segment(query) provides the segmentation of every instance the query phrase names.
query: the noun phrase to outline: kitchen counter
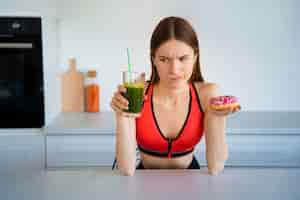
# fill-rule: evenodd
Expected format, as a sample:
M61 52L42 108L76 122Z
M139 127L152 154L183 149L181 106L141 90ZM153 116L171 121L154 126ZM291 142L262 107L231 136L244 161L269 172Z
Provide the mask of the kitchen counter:
M107 134L111 135L115 133L115 118L113 112L105 111L106 112L92 113L81 112L76 113L68 112L64 113L60 113L45 129L47 135L83 135L81 134L90 135L107 135Z
M299 154L300 150L300 112L268 111L243 111L230 115L228 119L226 132L230 155L226 163L226 166L242 167L300 167L300 158ZM115 118L114 113L109 111L97 113L61 113L45 128L46 138L46 167L102 166L111 167L115 154ZM203 138L196 148L195 155L201 166L206 166L205 153L205 142Z
M110 170L110 165L114 157L114 117L112 112L96 113L62 113L48 126L40 133L24 134L22 129L18 134L12 135L4 130L1 134L0 147L0 200L7 200L22 199L26 200L93 199L141 199L145 200L168 199L176 200L189 199L241 199L245 200L262 199L267 200L292 199L300 199L300 192L298 184L300 179L300 158L299 154L300 130L300 112L240 112L229 117L227 131L230 150L230 158L226 164L225 171L217 176L211 176L207 174L204 157L204 150L198 152L201 170L138 170L133 177L121 176L117 170ZM45 160L49 162L53 168L44 169Z
M40 170L28 171L20 170L3 174L0 172L0 189L1 199L6 200L14 200L18 199L31 200L51 200L70 199L74 200L85 199L116 199L129 200L140 199L147 200L170 199L174 200L193 199L207 199L211 200L216 199L220 200L223 199L232 200L236 199L251 200L255 199L272 200L277 200L285 199L292 200L300 199L300 192L299 188L300 172L300 168L229 168L217 176L212 176L208 175L205 168L198 170L138 170L133 177L122 176L116 171L106 170L94 168L78 170L70 169L64 170Z
M242 111L228 116L227 131L228 134L295 134L299 135L300 131L300 112L270 111ZM111 134L115 133L115 117L113 112L105 111L106 112L94 113L61 113L45 128L47 135L61 135L62 133L71 135L76 134L89 134L87 135L96 134Z

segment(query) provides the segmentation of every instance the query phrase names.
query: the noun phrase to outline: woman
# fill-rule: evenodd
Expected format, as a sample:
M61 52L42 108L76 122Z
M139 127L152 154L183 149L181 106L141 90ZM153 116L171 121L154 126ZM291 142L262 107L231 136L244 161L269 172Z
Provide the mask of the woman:
M227 109L220 111L213 110L209 105L209 100L213 97L221 95L216 84L204 82L200 69L198 40L195 32L192 27L186 20L176 17L167 17L160 21L153 33L151 39L151 61L152 69L151 80L146 83L145 92L145 97L142 111L138 114L129 114L122 111L127 108L128 102L120 93L127 91L120 84L112 99L111 106L116 114L116 157L119 170L124 175L133 175L136 169L200 169L200 167L193 154L195 145L198 144L203 135L205 136L206 150L206 157L209 174L216 174L224 169L224 163L228 157L228 149L225 136L225 130L226 116L238 110L236 109ZM137 168L136 167L136 147L140 149L141 161Z

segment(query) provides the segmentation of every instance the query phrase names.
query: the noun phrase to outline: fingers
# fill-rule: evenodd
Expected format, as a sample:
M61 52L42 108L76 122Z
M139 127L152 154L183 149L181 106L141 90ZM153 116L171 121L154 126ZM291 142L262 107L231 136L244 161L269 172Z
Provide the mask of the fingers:
M146 82L146 80L145 73L141 73L141 75L140 73L134 82L137 83L141 83L145 84Z
M119 85L117 90L118 91L114 92L111 102L111 106L114 111L121 114L122 110L127 109L128 105L128 102L126 98L122 96L121 92L126 92L126 88L125 88L121 85Z
M113 98L113 102L114 100L119 106L120 107L124 109L127 109L129 103L127 99L122 95L119 93L115 93Z
M238 111L237 107L236 107L232 108L231 114L232 113L234 113Z
M113 107L121 111L127 109L128 109L128 107L127 103L125 103L119 100L118 97L114 96L111 101L111 105L115 106Z
M129 113L125 112L114 104L112 102L111 105L112 108L117 114L118 115L123 117L134 118L140 117L141 113Z
M145 83L146 81L146 77L144 72L142 73L141 73L140 77L141 81Z
M230 107L229 111L228 115L229 114L233 113L235 108L234 107Z
M118 85L118 91L121 93L125 93L126 92L126 88L122 85Z
M241 110L241 106L239 104L238 106L234 106L232 110L232 113L239 112L237 111Z
M118 115L122 115L122 113L123 111L112 102L111 101L110 105L114 112L115 111Z
M239 106L235 106L233 107L232 106L222 109L218 110L211 108L211 112L216 115L221 116L225 116L231 114L232 114L239 111L241 107Z
M127 110L129 102L128 101L121 93L125 93L126 92L126 88L124 86L120 85L119 85L116 92L114 92L110 105L114 112L115 112L120 116L126 117L130 117L135 118L140 116L140 113L129 113L123 111L126 110Z
M229 114L230 112L231 111L217 110L212 110L212 113L219 116L225 116Z

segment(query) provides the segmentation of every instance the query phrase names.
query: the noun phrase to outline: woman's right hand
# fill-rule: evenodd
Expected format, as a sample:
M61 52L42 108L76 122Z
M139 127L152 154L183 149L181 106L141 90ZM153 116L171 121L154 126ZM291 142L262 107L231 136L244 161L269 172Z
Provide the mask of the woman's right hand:
M114 92L110 105L113 110L117 115L118 116L123 117L127 117L136 118L140 116L140 113L129 113L122 110L128 109L128 104L129 104L128 100L121 94L126 92L126 88L122 85L118 85L117 90L118 91Z

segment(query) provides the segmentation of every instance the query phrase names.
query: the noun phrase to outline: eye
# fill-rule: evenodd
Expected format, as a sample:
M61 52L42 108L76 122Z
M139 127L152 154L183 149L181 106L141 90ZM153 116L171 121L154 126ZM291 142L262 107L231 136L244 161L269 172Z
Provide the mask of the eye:
M167 62L169 60L166 58L161 57L159 60L162 62Z
M188 57L186 56L181 57L179 59L180 61L184 61L188 60Z

